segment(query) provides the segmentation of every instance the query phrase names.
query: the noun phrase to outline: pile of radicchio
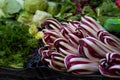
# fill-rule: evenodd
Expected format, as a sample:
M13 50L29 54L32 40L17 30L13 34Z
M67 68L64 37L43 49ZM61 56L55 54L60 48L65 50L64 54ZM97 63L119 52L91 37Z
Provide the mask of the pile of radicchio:
M70 73L79 75L80 74L91 74L96 72L100 72L102 75L110 77L115 77L120 78L120 40L115 36L104 30L102 26L99 24L92 18L88 16L82 16L80 21L61 22L60 22L55 19L51 18L52 19L47 19L41 26L43 30L44 34L43 41L45 43L44 47L40 48L38 52L42 57L42 61L44 62L51 68L58 71L65 71Z

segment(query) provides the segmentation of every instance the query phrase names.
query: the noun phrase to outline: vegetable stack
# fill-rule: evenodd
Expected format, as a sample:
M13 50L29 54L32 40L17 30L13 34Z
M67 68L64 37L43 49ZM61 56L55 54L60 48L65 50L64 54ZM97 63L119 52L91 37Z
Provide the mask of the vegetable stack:
M115 36L104 30L102 26L96 22L93 18L90 17L85 15L81 17L81 21L80 21L60 22L55 19L51 18L46 20L41 26L42 29L44 33L43 41L45 44L46 45L38 50L39 53L42 57L42 61L46 63L51 68L58 71L62 71L62 72L66 71L70 73L79 75L80 74L89 74L97 72L100 72L102 75L110 77L116 77L120 78L120 40Z

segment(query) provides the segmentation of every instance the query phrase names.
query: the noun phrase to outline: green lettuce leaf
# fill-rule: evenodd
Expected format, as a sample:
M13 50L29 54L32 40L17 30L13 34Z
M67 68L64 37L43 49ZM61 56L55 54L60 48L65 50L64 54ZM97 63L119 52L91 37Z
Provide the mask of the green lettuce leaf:
M4 7L3 8L4 12L8 14L12 14L17 13L21 10L21 6L20 3L15 0L5 0L5 4L6 3Z

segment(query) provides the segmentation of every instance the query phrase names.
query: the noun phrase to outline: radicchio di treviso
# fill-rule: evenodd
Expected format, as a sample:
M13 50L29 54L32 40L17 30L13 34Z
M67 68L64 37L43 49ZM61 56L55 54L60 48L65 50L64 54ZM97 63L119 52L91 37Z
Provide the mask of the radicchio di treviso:
M38 52L42 57L42 61L43 61L48 64L49 67L58 71L66 71L75 74L89 74L100 71L99 72L103 75L108 76L118 77L120 73L119 71L120 57L115 56L117 55L120 56L119 52L120 50L120 40L115 36L111 34L105 30L103 28L96 20L91 17L85 15L81 17L81 21L60 22L57 20L52 18L50 19L45 20L45 21L41 26L42 29L44 33L43 42L45 43L44 47L40 48ZM117 71L118 69L118 73Z

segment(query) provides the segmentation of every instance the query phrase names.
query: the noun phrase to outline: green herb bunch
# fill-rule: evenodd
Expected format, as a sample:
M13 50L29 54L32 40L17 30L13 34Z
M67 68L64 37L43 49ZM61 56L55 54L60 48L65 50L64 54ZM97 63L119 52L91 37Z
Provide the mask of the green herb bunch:
M40 42L34 38L30 35L28 31L29 27L19 23L17 21L9 20L2 20L1 18L0 23L0 66L15 67L15 68L22 67L23 67L24 63L26 63L27 60L31 52L32 54L33 52L33 50L38 46L38 42Z

